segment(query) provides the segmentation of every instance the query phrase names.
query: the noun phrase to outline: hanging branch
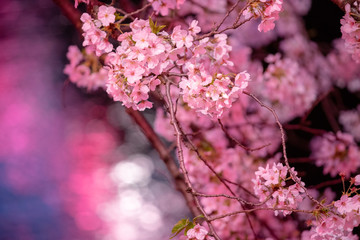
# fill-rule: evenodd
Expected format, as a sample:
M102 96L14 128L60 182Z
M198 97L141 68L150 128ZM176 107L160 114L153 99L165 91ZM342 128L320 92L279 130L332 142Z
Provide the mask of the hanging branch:
M76 10L71 2L64 0L53 0L53 1L60 9L64 16L68 18L68 20L72 23L79 33L82 33L82 28L81 30L82 24L80 20L80 12Z
M158 153L160 158L162 159L175 182L176 189L179 190L184 197L189 208L194 216L198 216L202 214L201 213L196 206L194 197L188 193L188 188L185 183L183 178L178 169L174 160L167 149L148 122L141 113L130 108L127 108L126 111L127 113L141 130L154 148Z

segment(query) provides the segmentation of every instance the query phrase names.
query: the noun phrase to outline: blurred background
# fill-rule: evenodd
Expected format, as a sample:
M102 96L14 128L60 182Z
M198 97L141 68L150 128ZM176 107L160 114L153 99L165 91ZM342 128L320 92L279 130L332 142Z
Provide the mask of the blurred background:
M142 134L131 122L121 106L112 102L101 92L89 94L67 82L66 77L62 72L66 62L66 53L69 45L81 43L78 34L52 1L46 0L26 1L22 0L0 1L0 128L0 240L87 239L125 240L168 239L172 226L181 218L185 217L189 214L181 195L175 191L165 167L151 148ZM151 118L154 114L147 112L146 117Z

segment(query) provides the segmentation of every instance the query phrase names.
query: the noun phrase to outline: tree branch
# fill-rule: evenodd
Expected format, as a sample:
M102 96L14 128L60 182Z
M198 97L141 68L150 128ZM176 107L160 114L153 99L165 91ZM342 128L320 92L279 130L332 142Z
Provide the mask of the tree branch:
M201 213L195 205L195 201L193 195L189 194L187 185L186 185L182 176L178 170L178 168L175 163L175 160L171 156L167 149L148 122L141 113L130 108L126 108L126 112L139 127L153 147L158 152L161 159L162 159L171 175L175 181L175 185L177 189L181 192L185 199L187 204L194 216L199 216Z
M75 9L72 3L67 0L53 0L53 1L61 10L65 17L67 17L69 21L73 24L79 33L82 33L82 28L81 30L82 24L80 20L80 12Z

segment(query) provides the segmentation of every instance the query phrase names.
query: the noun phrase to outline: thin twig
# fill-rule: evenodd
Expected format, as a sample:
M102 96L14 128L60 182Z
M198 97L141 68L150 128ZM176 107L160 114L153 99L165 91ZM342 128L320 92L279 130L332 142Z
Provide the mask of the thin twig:
M292 168L290 167L287 155L285 139L285 133L282 125L274 109L266 105L255 96L247 91L243 91L243 93L249 96L255 100L260 106L265 108L271 112L274 117L277 124L280 130L281 134L281 141L282 145L283 155L285 162L285 164L289 172L291 177L305 192L309 199L315 203L319 206L324 207L321 203L311 196L306 188L301 184L301 180L296 176Z
M223 18L214 29L214 31L218 31L219 29L226 19L227 18L228 18L230 14L236 7L240 2L242 0L238 0L229 10Z
M61 10L65 17L69 18L68 19L75 27L80 34L82 33L82 23L80 20L80 13L79 11L75 9L74 5L69 1L63 0L53 0L53 1Z
M127 108L126 111L127 113L139 127L154 148L159 154L160 158L162 159L170 173L175 181L175 187L179 190L186 200L187 204L194 216L200 215L201 213L195 205L195 201L192 195L188 194L188 188L186 184L185 184L177 167L175 161L170 154L168 150L154 131L153 129L141 113L130 108Z
M186 169L185 165L183 152L182 145L182 134L179 127L175 114L173 103L171 98L170 89L170 84L171 84L168 80L166 83L166 93L167 103L169 108L171 120L171 124L173 125L175 131L177 147L177 151L180 164L180 168L183 174L185 182L188 187L188 189L192 190L193 188L192 184L188 175L187 169ZM199 200L195 195L194 197L195 201L198 208L201 212L205 219L213 236L214 236L216 240L220 240L220 238L217 234L213 226L209 220L208 221L209 217L201 205Z
M221 127L222 131L226 134L227 137L237 145L249 152L251 152L259 150L268 146L272 144L270 143L266 144L262 146L255 148L251 148L247 147L242 144L236 139L230 135L230 134L226 129L220 119L218 119L218 122Z
M247 209L236 211L230 213L224 214L210 218L209 220L212 221L235 215L245 213L252 213L252 212L264 210L269 211L289 211L303 213L311 213L315 212L311 210L306 210L287 208L275 208L265 207L263 208L259 208Z
M152 3L149 3L145 5L141 8L137 10L130 13L125 14L117 23L120 24L128 18L141 12L144 11L144 10L152 5Z

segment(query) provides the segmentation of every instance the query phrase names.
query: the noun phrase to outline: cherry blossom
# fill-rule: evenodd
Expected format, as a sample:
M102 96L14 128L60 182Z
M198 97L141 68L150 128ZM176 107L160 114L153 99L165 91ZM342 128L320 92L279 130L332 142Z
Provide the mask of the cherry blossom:
M116 11L114 7L108 7L104 5L103 5L99 7L98 15L97 13L98 20L100 20L103 26L109 26L110 23L114 23L115 21L115 16L114 14Z
M206 234L207 236L208 231L203 227L198 224L193 228L188 230L187 233L187 237L190 239L198 240L202 240L205 239Z
M348 51L352 56L352 57L356 62L360 62L359 37L360 23L350 14L357 14L360 12L359 9L358 2L354 1L353 5L348 4L344 7L346 12L341 22L342 28L341 26L342 37L345 41L345 45Z
M347 133L337 132L336 134L329 132L322 136L318 136L314 138L311 142L312 156L315 160L316 165L324 167L323 174L329 174L334 177L341 172L347 176L356 171L360 164L359 158L360 152L358 146L355 144L353 136Z
M360 185L360 175L356 175L354 179L355 186L356 185Z
M316 98L316 89L315 80L306 69L290 58L281 58L279 54L275 55L269 55L266 59L269 65L263 75L263 81L259 82L258 86L256 86L266 101L270 101L270 104L273 105L281 121L287 121L293 119L293 118L302 114L308 109Z
M289 208L297 208L298 204L302 202L303 198L302 194L304 191L300 185L296 183L289 186L286 186L288 172L287 168L280 163L276 164L274 163L271 168L268 163L265 168L261 167L255 172L256 178L252 180L254 184L254 193L258 196L260 201L265 201L265 203L268 207ZM291 210L280 210L283 214L285 216L291 213ZM277 215L279 211L275 211L275 215ZM305 183L300 183L303 185Z
M100 88L104 88L107 80L108 70L104 68L92 51L88 48L83 55L76 46L69 46L67 57L70 63L65 66L64 73L69 76L69 80L75 84L79 87L87 88L88 91L92 91L96 90Z
M246 18L254 17L258 17L261 16L262 20L258 27L258 31L262 32L260 31L266 32L272 30L275 26L274 22L279 18L279 12L281 11L283 2L282 0L258 0L254 1L251 1L249 6L243 13Z

